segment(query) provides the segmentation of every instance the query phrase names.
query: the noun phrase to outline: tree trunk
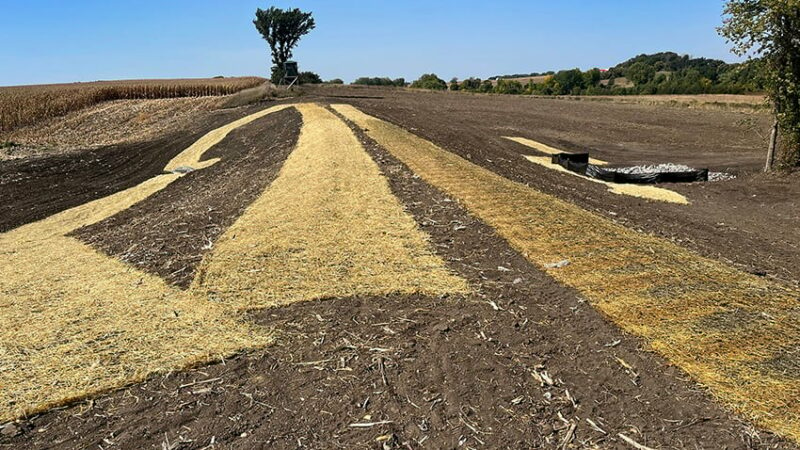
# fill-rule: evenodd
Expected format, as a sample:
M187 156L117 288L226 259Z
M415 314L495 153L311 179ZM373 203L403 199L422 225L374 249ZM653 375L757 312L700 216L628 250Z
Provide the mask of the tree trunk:
M779 125L778 120L776 119L772 128L767 156L766 164L764 171L769 173L772 169L774 164L777 142L777 140Z

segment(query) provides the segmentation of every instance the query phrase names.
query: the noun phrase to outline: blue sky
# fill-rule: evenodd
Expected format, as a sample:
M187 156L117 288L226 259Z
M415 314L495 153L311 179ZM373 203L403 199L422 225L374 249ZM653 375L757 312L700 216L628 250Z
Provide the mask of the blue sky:
M720 23L723 0L528 0L440 1L300 0L296 1L190 0L0 0L0 85L29 84L116 79L268 75L269 55L266 45L251 23L256 7L296 7L314 12L318 27L302 40L294 55L302 70L317 71L324 79L341 78L348 82L359 76L386 76L413 79L424 72L434 72L443 78L494 75L575 68L608 67L638 54L670 50L680 53L737 61L714 29Z

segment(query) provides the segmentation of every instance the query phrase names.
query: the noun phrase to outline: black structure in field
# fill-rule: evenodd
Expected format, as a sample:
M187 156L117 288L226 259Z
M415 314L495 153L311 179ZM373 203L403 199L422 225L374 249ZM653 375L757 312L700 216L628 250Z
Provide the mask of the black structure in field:
M289 88L298 80L299 74L297 62L293 61L287 61L283 63L283 77L280 84L284 84L288 83Z
M560 153L552 156L552 163L560 165L568 170L593 178L608 182L644 184L689 182L708 181L709 169L697 169L681 171L651 171L629 172L613 168L606 168L589 163L589 153Z

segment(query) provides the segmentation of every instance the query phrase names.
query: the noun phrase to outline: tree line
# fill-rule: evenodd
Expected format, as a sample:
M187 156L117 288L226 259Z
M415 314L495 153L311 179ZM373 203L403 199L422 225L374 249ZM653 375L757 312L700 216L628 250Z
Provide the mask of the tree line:
M461 81L454 79L447 85L448 89L488 93L536 95L631 95L664 94L739 94L764 92L765 88L762 74L764 62L758 58L739 64L729 64L719 60L703 58L692 58L672 52L664 52L650 55L640 55L604 71L596 68L585 71L574 69L552 72L495 76L485 80L473 77ZM531 77L528 82L522 83L515 78Z
M692 58L672 52L663 52L649 55L640 55L606 70L595 68L585 71L575 69L537 73L494 76L484 80L474 77L461 80L454 78L446 82L433 73L426 74L409 84L403 78L393 79L386 77L360 77L351 84L375 86L408 86L415 88L520 95L622 95L687 94L732 94L763 93L766 89L763 75L764 63L763 59L754 59L740 64L729 64L719 60L703 58ZM531 78L525 84L514 78Z

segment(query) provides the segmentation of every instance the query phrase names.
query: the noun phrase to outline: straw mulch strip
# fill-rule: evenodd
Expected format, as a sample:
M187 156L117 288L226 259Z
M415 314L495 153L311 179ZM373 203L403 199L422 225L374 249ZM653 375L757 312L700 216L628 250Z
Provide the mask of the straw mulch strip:
M195 301L187 293L171 287L159 278L139 271L96 251L77 240L63 235L83 224L94 222L125 208L161 189L176 179L178 175L162 175L132 188L0 235L0 391L0 422L36 412L143 379L150 373L181 368L244 348L269 343L269 334L226 315L221 307L206 301Z
M573 153L571 152L567 152L527 138L519 137L514 137L504 136L503 138L520 144L534 149L542 153L550 155L556 155L562 153ZM593 158L589 158L589 163L596 165L608 165L608 162Z
M625 195L652 200L685 205L689 204L688 199L683 195L671 190L654 186L635 184L628 184L608 182L601 180L585 176L569 170L557 164L552 164L551 158L525 155L525 158L531 162L549 169L564 173L581 178L585 180L607 186L609 192L619 195Z
M203 278L185 292L65 235L81 227L98 222L134 205L175 181L181 175L163 174L129 189L0 235L0 423L142 380L154 372L178 370L246 349L266 345L272 341L272 332L246 321L240 309L349 294L406 293L442 294L467 291L466 281L450 273L399 201L390 193L388 183L346 125L331 113L318 106L297 105L305 120L298 145L276 180L230 229L205 263ZM201 160L205 151L222 140L232 129L292 105L280 105L241 119L206 135L166 166L208 167L219 159Z
M195 293L189 293L167 285L161 278L142 272L109 257L66 235L79 228L108 218L159 191L178 178L176 173L155 177L127 190L71 209L0 235L0 422L39 411L140 380L153 372L179 369L250 347L265 345L270 341L270 333L246 323ZM209 133L175 159L173 164L206 167L219 160L200 161L204 152L220 141L233 129L286 107L282 105L258 112Z
M473 213L492 226L529 260L543 267L565 260L570 264L559 268L546 269L555 279L577 289L597 307L623 328L646 339L651 347L685 370L728 406L778 433L800 441L800 358L795 351L800 340L798 292L700 256L665 240L632 231L565 201L511 181L442 149L398 127L367 115L348 105L335 105L335 109L362 128L374 139L426 181L458 199Z
M219 239L213 252L202 263L191 289L206 291L217 301L243 309L280 305L303 300L394 293L423 293L431 296L468 291L466 281L448 272L442 259L434 255L427 238L390 190L387 181L347 125L332 113L317 105L301 104L295 106L302 114L304 124L295 150L284 163L279 176L270 186Z

